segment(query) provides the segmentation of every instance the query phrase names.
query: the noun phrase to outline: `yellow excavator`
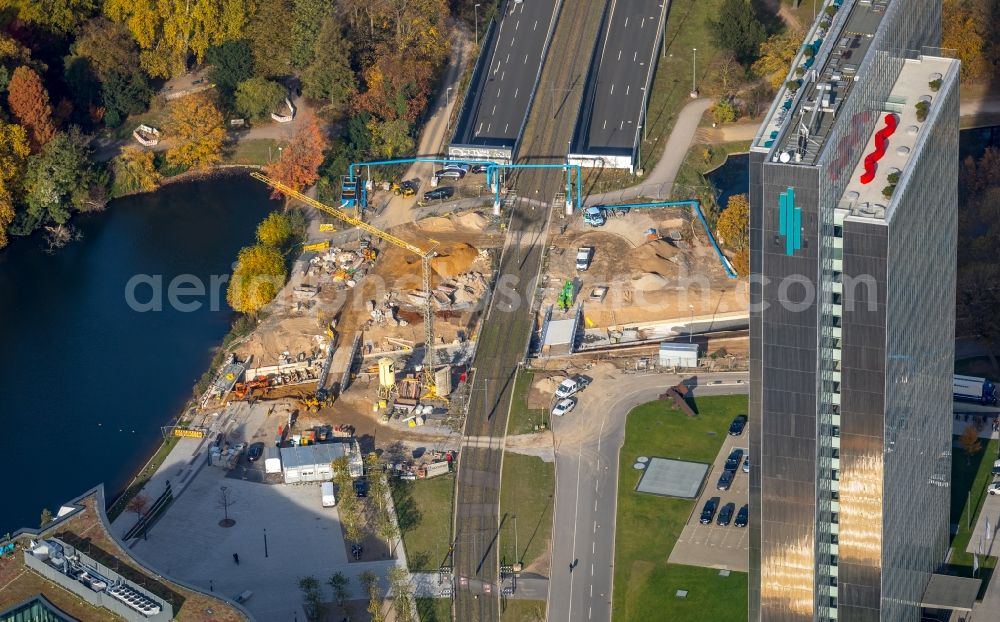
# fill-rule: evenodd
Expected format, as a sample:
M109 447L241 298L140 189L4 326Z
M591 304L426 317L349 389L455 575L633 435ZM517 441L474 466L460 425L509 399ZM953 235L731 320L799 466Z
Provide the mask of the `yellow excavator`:
M409 198L416 196L418 187L417 183L411 180L405 180L401 182L392 182L390 189L394 195Z

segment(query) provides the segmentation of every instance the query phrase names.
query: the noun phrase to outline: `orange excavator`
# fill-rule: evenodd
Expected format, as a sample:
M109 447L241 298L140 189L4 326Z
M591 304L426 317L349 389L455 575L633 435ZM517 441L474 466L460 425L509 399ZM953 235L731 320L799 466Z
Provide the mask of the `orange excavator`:
M266 394L270 387L270 382L266 376L261 375L254 379L244 383L236 383L233 390L234 396L237 400L242 400L247 398L248 396L253 397L255 391L260 391L262 396Z

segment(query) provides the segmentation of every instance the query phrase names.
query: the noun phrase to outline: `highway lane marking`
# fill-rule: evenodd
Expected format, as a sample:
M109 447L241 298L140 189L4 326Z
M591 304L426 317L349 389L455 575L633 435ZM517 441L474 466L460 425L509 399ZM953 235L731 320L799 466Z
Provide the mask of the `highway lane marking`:
M538 20L535 20L533 28L533 32L535 30L537 30L538 22Z
M515 32L518 29L519 25L519 20L518 20L515 25Z
M592 542L592 555L595 554L596 550L596 542Z
M516 99L518 95L519 91L519 87L515 89L515 92L514 99Z
M593 533L597 533L596 532L597 525L596 520L593 523Z
M614 90L614 84L612 84L611 87L610 91L610 95L613 96Z
M637 51L634 52L633 62L634 64L637 60Z
M496 107L495 103L494 105L491 112L491 116L495 115Z
M629 17L626 17L625 23L624 25L624 29L627 29L629 20Z
M510 53L508 53L505 60L505 64L509 64L510 57Z
M515 37L512 37L511 42L511 46L509 47L514 47L515 39Z
M528 55L526 54L524 59L524 63L522 64L527 64L528 59Z
M622 50L619 50L618 56L617 60L621 61Z
M593 584L591 584L590 587L590 596L592 599L593 595Z
M594 566L592 562L590 569L590 572L591 576L594 576Z
M612 0L612 4L611 9L609 14L607 35L606 33L605 38L604 44L601 51L601 64L603 64L603 60L610 33L611 25L613 21L613 18L617 0Z
M628 96L630 92L630 85L627 85L626 96Z
M500 80L503 81L503 80L505 76L505 72L506 71L502 72Z
M507 134L509 126L509 124L508 122L505 126L504 134Z
M588 619L591 619L592 617L592 606L588 606Z
M575 561L577 559L576 554L576 548L579 508L580 483L582 467L582 446L578 455L578 468L577 475L576 496L574 504L575 508L573 539L573 546L572 555ZM572 620L572 596L574 585L573 575L570 576L569 608L569 620Z
M644 23L646 18L644 17L643 17L640 24L640 28L641 30L644 26Z

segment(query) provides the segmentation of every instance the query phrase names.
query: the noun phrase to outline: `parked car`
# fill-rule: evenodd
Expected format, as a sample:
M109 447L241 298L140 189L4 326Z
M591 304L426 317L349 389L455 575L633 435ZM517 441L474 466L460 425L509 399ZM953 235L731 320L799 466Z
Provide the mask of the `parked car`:
M992 469L992 475L1000 475L1000 459L998 459L994 461Z
M576 402L575 398L566 398L558 401L551 411L553 416L562 416L570 412L575 408Z
M711 497L705 504L702 511L700 519L700 524L710 524L714 517L720 501L720 497Z
M454 187L444 186L428 191L424 193L423 198L425 200L441 200L451 198L454 194Z
M995 482L990 484L987 490L988 494L993 495L1000 495L1000 482Z
M724 526L728 526L732 519L735 509L735 503L731 502L724 505L720 510L717 521L717 525Z
M738 436L742 434L744 429L747 422L747 417L744 415L738 415L733 421L729 429L729 435L734 436Z
M444 165L443 170L448 171L459 171L464 174L467 174L470 170L470 165L456 162L457 163L448 163Z
M252 444L249 448L247 454L247 458L249 462L254 462L260 459L263 455L265 446L263 442L258 442Z
M744 473L749 473L750 471L750 459L748 454L743 461L742 469Z
M461 170L457 169L450 169L446 168L435 171L434 175L439 179L445 178L458 180L463 178L465 176L465 172Z
M470 167L469 172L473 174L485 174L487 170L488 166L485 164L474 164Z
M724 470L719 479L717 485L717 490L729 490L735 475L735 471L728 470Z
M731 451L725 463L724 470L730 470L735 472L739 466L743 455L743 449L736 448Z
M367 485L365 481L359 479L353 481L353 486L356 497L361 498L367 497Z
M588 246L578 247L578 251L576 257L576 271L586 271L589 267L592 259L593 247Z
M736 516L734 523L734 527L746 527L748 523L748 505L744 504L740 509Z

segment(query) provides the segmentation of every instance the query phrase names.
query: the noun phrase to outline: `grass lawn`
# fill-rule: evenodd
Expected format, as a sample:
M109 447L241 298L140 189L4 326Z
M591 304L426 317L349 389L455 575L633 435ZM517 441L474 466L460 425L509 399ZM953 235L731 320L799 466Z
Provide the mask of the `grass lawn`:
M425 480L407 481L395 479L392 484L393 499L408 560L410 571L433 571L438 569L447 556L451 538L452 513L455 477L451 474Z
M969 525L974 527L987 494L986 488L991 479L990 473L993 461L998 451L998 441L983 442L980 451L970 457L959 446L952 449L952 488L950 522L958 524L958 531L951 544L953 550L949 565L954 570L965 576L971 576L973 562L972 555L966 552L971 535ZM996 564L996 557L988 557L980 560L980 567L985 568L994 568Z
M272 159L278 159L278 150L277 152L278 141L271 139L245 139L237 142L232 153L227 159L227 163L242 164L265 165L269 163L269 157Z
M527 397L534 378L534 373L521 369L517 374L512 395L511 407L507 433L512 435L532 433L538 430L540 425L547 429L549 425L549 411L545 409L529 409L527 403Z
M502 604L501 620L505 622L545 622L546 605L545 601L529 600L508 600Z
M451 599L443 598L416 598L417 610L419 622L450 622L451 618Z
M499 557L509 563L515 559L522 562L525 567L539 560L547 561L551 534L554 487L554 464L545 462L540 458L507 452L503 458L500 510L502 521L502 531L499 544ZM515 556L515 539L518 549Z
M695 501L641 494L634 491L641 474L630 467L619 469L613 612L614 622L660 619L701 621L746 619L747 574L734 572L728 577L719 577L716 570L668 564L667 560L674 544L694 507ZM747 396L714 396L700 398L694 403L699 417L689 419L663 402L654 402L637 407L628 416L625 439L619 458L620 465L630 465L638 455L653 456L711 463L721 448L731 421L736 415L748 413ZM679 600L673 596L677 589L688 589L687 599Z

